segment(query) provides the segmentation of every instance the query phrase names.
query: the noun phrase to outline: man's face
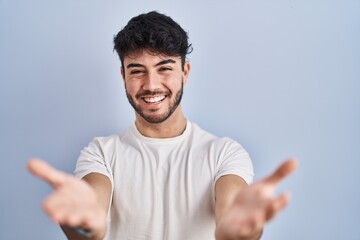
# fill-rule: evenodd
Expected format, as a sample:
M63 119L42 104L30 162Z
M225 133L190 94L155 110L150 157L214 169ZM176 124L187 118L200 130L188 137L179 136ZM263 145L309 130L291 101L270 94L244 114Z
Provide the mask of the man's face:
M163 122L171 116L176 110L181 100L183 89L183 85L186 83L190 66L188 62L186 62L183 71L181 64L181 58L162 55L153 54L146 51L141 52L136 54L132 54L124 58L124 65L121 71L124 80L127 97L137 114L149 123L159 123Z

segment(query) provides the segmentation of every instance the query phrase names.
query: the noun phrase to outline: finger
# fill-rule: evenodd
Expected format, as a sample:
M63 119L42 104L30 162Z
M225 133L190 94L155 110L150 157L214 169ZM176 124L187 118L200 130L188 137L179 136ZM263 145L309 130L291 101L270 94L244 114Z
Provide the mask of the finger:
M296 170L297 166L298 165L296 160L292 159L289 159L281 164L271 175L264 179L264 183L265 182L269 184L275 185L279 184L279 182L292 173Z
M63 205L61 205L59 201L58 202L55 196L51 195L44 201L43 205L43 209L54 222L59 224L65 212L64 213Z
M43 209L49 216L53 221L60 224L64 223L64 219L70 214L75 214L75 212L73 208L69 205L69 200L57 193L51 195L46 198L43 204Z
M286 207L290 200L290 194L288 193L283 193L274 200L268 207L266 215L266 220L268 221L274 217L278 213L283 209Z
M55 188L62 184L65 180L67 175L62 172L55 169L45 162L39 159L30 159L28 163L28 169L32 174L45 181Z

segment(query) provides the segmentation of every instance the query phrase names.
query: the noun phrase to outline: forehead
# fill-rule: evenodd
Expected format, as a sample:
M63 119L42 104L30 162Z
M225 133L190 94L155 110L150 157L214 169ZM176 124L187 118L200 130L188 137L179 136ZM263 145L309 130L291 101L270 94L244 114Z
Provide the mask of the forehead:
M171 56L163 54L157 53L152 52L144 50L139 51L131 53L125 56L124 57L124 64L125 66L130 63L137 63L146 65L147 64L156 64L162 61L170 59L180 63L181 61L181 57L179 56Z

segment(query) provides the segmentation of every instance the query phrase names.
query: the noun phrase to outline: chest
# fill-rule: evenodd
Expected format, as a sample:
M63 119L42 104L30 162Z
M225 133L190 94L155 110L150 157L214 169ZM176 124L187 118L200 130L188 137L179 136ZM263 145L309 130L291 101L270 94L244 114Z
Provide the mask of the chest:
M138 214L142 220L149 218L153 218L155 208L158 216L172 215L181 218L193 218L194 213L199 212L203 212L210 215L213 210L214 202L213 182L216 169L213 157L205 147L199 148L190 147L186 145L150 146L144 145L137 148L133 146L123 146L117 151L123 154L115 156L112 160L112 168L114 180L114 187L113 200L119 211L123 213L123 217L127 213L133 217Z

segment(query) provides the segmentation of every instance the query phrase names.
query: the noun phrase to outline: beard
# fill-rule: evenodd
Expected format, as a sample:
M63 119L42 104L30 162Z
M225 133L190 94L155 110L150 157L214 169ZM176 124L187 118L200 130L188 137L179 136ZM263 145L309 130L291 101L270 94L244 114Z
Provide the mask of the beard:
M125 85L126 95L127 97L129 102L135 111L146 121L150 123L161 123L168 119L173 113L176 110L180 103L183 95L183 80L181 84L181 89L176 93L174 99L170 104L170 105L167 110L167 111L161 114L155 114L156 109L155 111L154 109L154 114L148 114L144 113L144 111L140 106L135 103L134 99L127 91L126 86ZM142 95L152 95L163 94L164 92L155 91L151 92L152 91L146 91L146 92L139 94L138 93L135 97L136 99L140 99ZM170 98L173 96L172 92L171 94L166 93L166 98Z

